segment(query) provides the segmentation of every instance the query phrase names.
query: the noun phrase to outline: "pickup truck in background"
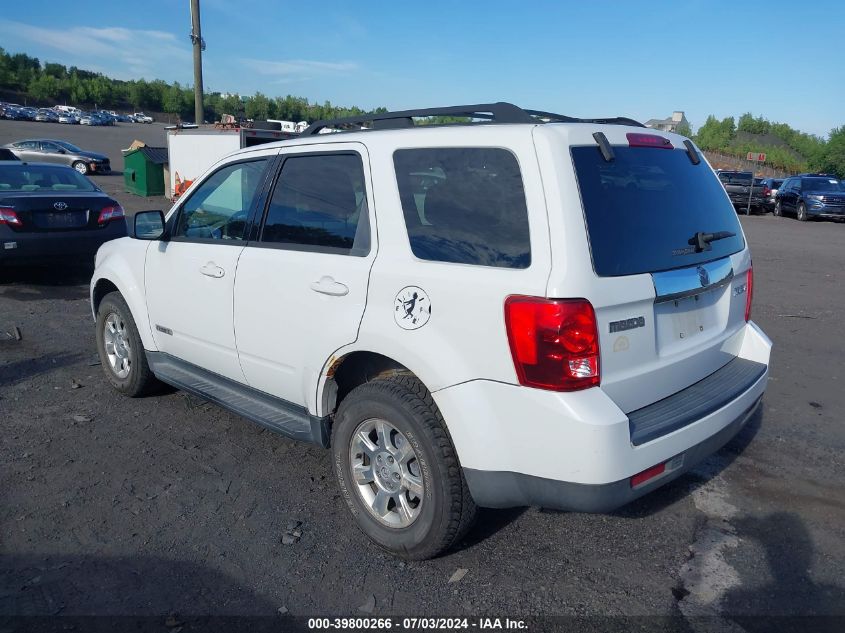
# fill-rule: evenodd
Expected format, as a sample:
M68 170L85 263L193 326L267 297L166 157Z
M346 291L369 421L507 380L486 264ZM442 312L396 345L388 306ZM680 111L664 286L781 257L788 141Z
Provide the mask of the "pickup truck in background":
M749 188L751 199L750 206L752 211L765 211L765 201L763 179L759 178L753 178L752 172L740 171L731 171L721 170L717 172L719 179L726 191L735 209L741 212L748 208L749 200Z

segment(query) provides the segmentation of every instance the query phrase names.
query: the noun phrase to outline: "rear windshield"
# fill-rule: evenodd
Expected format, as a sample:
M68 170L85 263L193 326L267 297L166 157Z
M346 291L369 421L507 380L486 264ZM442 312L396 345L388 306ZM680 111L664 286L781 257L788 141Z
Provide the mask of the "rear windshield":
M571 148L581 195L596 274L603 276L630 275L696 265L738 252L745 246L736 214L721 185L704 162L694 166L685 151L614 146L615 159L609 162L604 160L597 145ZM732 232L735 236L711 242L711 250L696 252L689 242L698 232L711 233L723 231Z
M719 178L724 184L729 184L750 185L752 178L751 173L733 172L721 172L719 174Z
M72 168L63 166L37 165L23 163L16 165L0 165L0 194L7 192L26 192L77 191L86 192L99 191L92 182Z

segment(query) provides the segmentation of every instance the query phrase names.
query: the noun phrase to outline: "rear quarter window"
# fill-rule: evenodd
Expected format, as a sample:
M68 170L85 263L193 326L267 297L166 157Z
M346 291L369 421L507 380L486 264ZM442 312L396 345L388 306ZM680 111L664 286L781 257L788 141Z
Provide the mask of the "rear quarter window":
M615 160L604 160L597 146L571 147L588 233L595 272L601 276L617 276L654 272L695 265L742 251L744 243L737 216L720 183L704 162L693 165L685 151L614 146ZM711 233L721 231L735 233L732 237L711 242L709 250L697 252L690 242L698 232Z
M425 260L519 269L529 267L531 259L528 216L522 179L517 159L509 151L498 148L425 148L397 150L394 154L394 165L411 249L415 256Z

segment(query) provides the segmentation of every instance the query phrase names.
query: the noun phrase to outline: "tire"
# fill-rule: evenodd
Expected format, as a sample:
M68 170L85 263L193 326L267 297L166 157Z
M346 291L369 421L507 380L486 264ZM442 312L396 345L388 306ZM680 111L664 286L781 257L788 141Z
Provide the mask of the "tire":
M797 220L804 222L808 221L808 216L805 203L803 202L799 202L797 208L796 216Z
M126 302L118 292L113 292L106 295L99 305L96 322L96 336L97 348L103 370L108 381L117 391L129 397L138 397L149 393L159 384L149 367L141 340L136 325ZM116 330L122 333L118 336L114 335ZM107 328L111 331L111 336L106 332Z
M89 170L88 166L85 162L81 161L75 161L71 166L82 175L87 175Z
M379 547L403 559L420 560L432 558L448 549L462 538L474 520L476 507L468 488L455 450L445 426L442 416L425 386L412 375L398 374L390 377L379 378L355 388L339 405L332 431L332 457L340 491L358 527ZM386 515L380 515L372 506L379 506L378 497L385 494L391 498L383 505ZM369 448L365 449L359 438L365 435L369 438ZM379 435L380 422L387 432ZM353 471L359 472L357 481Z
M782 212L781 203L779 199L775 204L773 211L773 215L777 217L782 217Z

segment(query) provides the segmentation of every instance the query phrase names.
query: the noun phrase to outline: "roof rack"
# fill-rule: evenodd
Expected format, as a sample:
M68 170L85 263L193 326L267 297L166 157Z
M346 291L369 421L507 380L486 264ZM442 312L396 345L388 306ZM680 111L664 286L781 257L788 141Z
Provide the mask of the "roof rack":
M629 125L640 127L646 127L641 123L626 117L583 119L536 110L525 110L513 104L505 102L483 104L464 105L368 114L344 118L320 120L313 123L301 133L301 136L316 135L327 128L337 131L358 131L362 129L401 129L414 127L413 119L440 116L466 117L479 120L478 123L528 123L563 122ZM364 124L371 124L370 128L364 128Z

